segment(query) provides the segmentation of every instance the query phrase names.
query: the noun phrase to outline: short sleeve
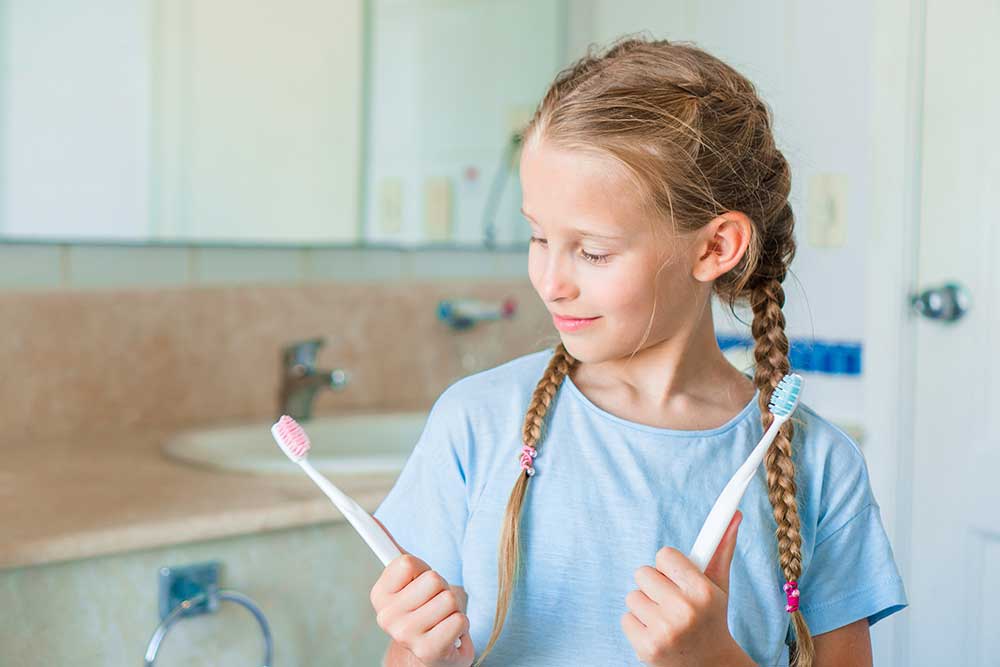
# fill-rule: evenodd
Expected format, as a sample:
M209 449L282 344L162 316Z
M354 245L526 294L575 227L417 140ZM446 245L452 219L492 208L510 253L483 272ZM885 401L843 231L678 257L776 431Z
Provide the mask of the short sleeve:
M463 464L468 450L466 421L452 386L441 395L430 411L422 433L393 486L374 514L403 549L422 559L452 585L462 585L461 549L468 515L465 468Z
M853 442L845 436L829 450L821 466L820 505L812 554L798 583L801 594L800 609L812 634L819 635L867 617L869 626L906 607L908 603L889 539L884 529L879 506L873 495L864 457Z

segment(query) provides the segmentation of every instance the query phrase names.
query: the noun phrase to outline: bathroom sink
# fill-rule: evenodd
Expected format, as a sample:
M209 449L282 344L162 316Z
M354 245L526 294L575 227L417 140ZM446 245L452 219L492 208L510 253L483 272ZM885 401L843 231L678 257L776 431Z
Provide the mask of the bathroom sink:
M427 411L364 413L317 417L301 423L311 440L309 462L322 473L330 475L397 475L421 435L427 416ZM302 475L301 469L287 458L274 441L270 432L271 422L256 422L186 431L172 436L163 445L163 452L170 459L207 468L248 473Z

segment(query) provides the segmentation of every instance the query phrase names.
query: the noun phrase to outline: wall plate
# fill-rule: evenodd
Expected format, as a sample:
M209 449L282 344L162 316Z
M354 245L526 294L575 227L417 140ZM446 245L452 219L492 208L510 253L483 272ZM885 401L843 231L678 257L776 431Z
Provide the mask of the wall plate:
M162 567L159 571L159 612L160 620L164 619L181 603L203 593L207 593L206 598L184 610L179 616L184 617L216 612L218 605L218 583L221 564L218 560L184 566Z

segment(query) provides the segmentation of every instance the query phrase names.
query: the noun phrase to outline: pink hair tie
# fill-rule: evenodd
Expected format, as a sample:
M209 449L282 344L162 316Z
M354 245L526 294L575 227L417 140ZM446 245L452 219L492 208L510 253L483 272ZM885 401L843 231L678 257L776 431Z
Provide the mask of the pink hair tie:
M528 445L524 445L522 448L522 452L520 459L522 470L526 471L529 477L535 475L535 470L532 465L532 461L537 455L537 451L532 447Z
M786 594L787 601L786 612L791 613L798 611L800 592L798 589L797 582L793 580L787 582L783 585L783 589Z

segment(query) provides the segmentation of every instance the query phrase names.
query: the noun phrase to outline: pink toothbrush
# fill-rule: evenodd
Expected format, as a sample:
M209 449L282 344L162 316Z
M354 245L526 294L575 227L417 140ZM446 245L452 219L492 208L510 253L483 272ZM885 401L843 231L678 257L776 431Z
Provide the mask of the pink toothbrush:
M311 444L308 436L299 424L287 415L281 417L271 428L272 435L280 448L291 460L299 465L341 512L385 566L402 554L387 534L368 512L314 468L307 459ZM455 640L456 649L461 646L461 638Z

